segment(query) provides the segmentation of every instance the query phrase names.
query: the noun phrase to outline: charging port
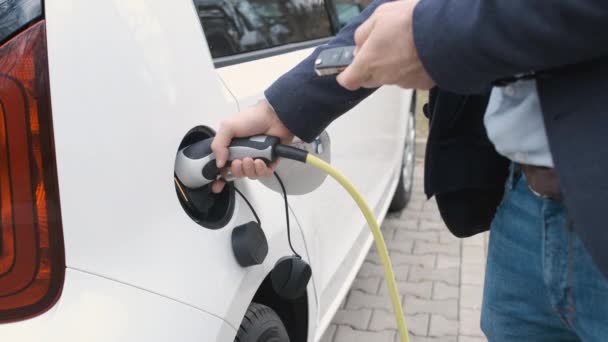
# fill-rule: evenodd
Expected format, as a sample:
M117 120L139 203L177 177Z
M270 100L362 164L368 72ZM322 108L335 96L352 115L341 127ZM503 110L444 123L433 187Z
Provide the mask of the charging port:
M211 190L211 185L207 185L197 189L190 189L180 184L175 176L175 184L177 197L182 207L189 217L204 228L213 229L219 229L225 226L230 220L234 212L235 202L235 189L232 183L227 184L222 192L218 194L214 194ZM185 147L197 142L214 136L215 132L211 128L204 126L197 126L192 129L186 134L179 147L178 151Z

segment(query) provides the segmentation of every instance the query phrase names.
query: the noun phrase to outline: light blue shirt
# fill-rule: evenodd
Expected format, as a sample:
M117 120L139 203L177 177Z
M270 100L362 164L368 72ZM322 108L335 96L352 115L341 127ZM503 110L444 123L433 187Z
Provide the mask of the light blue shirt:
M522 80L504 87L495 87L493 88L484 120L488 135L498 153L517 163L549 167L553 167L553 161L548 142L535 80Z

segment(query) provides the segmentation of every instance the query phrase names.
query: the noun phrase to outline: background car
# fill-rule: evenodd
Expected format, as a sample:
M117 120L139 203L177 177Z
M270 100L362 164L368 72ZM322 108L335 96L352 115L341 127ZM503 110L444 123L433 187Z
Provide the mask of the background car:
M2 21L0 60L0 336L3 341L235 341L318 341L341 303L373 240L356 206L338 184L328 179L314 192L289 198L293 246L311 265L313 274L305 295L295 300L282 299L273 289L268 278L278 259L293 254L288 244L282 196L260 182L240 179L216 196L206 188L191 190L177 188L174 176L175 155L179 148L211 136L222 119L259 100L270 83L331 37L341 25L334 1L312 0L272 1L132 0L126 1L14 0L0 16L15 16L11 23ZM413 160L413 91L385 86L330 127L332 164L345 173L362 192L380 220L386 215L396 191L394 210L403 208L410 190ZM246 196L260 217L270 251L262 264L244 268L236 262L230 238L234 229L255 219L236 187ZM227 43L216 44L221 30Z

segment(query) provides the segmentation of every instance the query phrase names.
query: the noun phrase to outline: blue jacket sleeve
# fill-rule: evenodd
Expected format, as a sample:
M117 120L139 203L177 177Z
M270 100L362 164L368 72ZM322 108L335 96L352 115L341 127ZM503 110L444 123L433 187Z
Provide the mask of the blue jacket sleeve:
M413 25L415 44L424 67L439 87L456 93L470 94L484 91L495 80L530 72L543 71L608 57L608 1L601 0L420 0L414 12Z
M329 48L354 45L354 34L359 25L363 23L373 12L378 6L390 0L376 0L371 4L356 18L350 24L346 26L329 42L319 47L308 57L272 84L265 92L266 98L284 125L295 135L301 139L309 142L313 140L335 119L352 108L376 90L374 89L362 89L352 92L345 89L338 84L335 77L318 77L314 70L314 62L321 51Z

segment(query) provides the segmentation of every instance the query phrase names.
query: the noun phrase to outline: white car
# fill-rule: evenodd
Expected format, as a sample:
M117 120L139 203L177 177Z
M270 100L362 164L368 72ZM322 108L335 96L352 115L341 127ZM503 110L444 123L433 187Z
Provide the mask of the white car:
M357 207L337 183L328 178L316 191L289 198L293 246L311 266L313 275L305 294L294 301L280 298L268 280L277 259L294 254L289 248L282 195L258 181L238 180L219 195L211 195L207 189L187 190L191 203L185 203L174 179L174 162L179 147L211 136L221 120L262 98L268 86L336 32L360 7L354 1L304 0L161 0L87 1L79 0L4 0L0 8L0 340L13 342L40 341L177 341L184 342L239 341L318 341L344 298L373 240ZM396 192L393 210L404 207L411 188L414 138L413 91L385 86L329 127L332 164L346 174L361 191L380 220L385 216ZM233 188L241 190L259 214L269 251L261 264L243 268L236 261L231 241L234 228L255 220L250 209Z

